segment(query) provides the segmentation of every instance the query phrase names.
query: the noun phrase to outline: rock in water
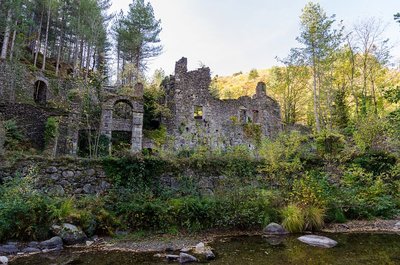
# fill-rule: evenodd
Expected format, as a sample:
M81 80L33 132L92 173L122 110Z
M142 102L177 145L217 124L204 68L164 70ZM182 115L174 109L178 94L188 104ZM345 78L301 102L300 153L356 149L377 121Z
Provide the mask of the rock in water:
M331 248L336 246L337 244L337 242L327 237L314 235L305 235L307 236L302 236L298 238L298 240L309 245L318 247Z
M284 235L289 233L280 225L276 223L270 223L263 229L263 233L267 235Z
M63 241L66 245L72 245L86 242L87 238L86 234L79 228L74 225L66 223L65 223L60 226L56 225L52 225L52 230L54 234L61 237Z
M9 260L8 259L8 258L4 256L0 256L0 264L3 265L8 265Z
M188 263L197 262L197 260L194 256L184 253L180 253L179 258L179 260L180 264L184 264Z

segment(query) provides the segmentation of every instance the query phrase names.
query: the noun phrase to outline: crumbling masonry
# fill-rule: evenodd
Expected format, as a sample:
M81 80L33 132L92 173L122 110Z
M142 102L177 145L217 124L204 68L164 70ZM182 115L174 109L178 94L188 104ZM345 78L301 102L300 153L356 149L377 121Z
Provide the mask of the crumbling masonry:
M224 149L228 147L245 144L251 147L255 146L257 135L262 136L272 137L282 130L280 108L277 102L266 94L266 88L265 84L261 82L257 85L256 94L252 97L245 96L238 99L219 100L215 98L210 94L209 89L211 82L210 69L204 67L194 71L187 71L187 59L183 58L176 63L175 70L175 76L171 76L165 85L166 93L166 104L171 111L171 118L165 119L163 121L167 128L168 133L173 139L173 148L177 150L184 148L191 148L201 145L207 145L214 149L220 148Z

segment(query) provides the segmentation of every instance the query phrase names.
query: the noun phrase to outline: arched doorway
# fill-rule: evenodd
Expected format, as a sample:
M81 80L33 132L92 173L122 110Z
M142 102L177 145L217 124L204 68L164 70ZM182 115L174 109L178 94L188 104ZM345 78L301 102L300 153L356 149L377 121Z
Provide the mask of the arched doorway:
M35 103L42 105L46 104L47 98L47 83L42 80L37 80L34 85L34 92L33 96Z
M130 145L130 152L135 153L141 152L142 148L143 113L144 109L142 99L125 96L112 96L104 101L102 112L101 134L108 138L110 142L109 147L109 153L112 154L111 146L115 147L122 141Z

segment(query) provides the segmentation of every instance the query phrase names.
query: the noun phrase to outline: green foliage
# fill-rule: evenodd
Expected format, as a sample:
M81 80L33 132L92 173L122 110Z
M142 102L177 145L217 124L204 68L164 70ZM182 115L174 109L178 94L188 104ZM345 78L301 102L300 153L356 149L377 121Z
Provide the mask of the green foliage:
M303 163L302 159L305 152L307 138L296 131L291 131L293 132L280 134L275 140L265 139L262 143L261 147L259 151L260 155L264 160L262 171L269 175L273 181L281 185L285 185L292 174L301 171L303 168Z
M315 230L319 230L324 226L325 209L315 206L309 206L304 208L299 206L296 204L290 204L282 209L281 213L283 220L282 224L288 231L293 233L297 233L301 232L305 230L309 230L313 231Z
M357 146L361 151L367 151L371 149L376 150L385 150L386 129L385 131L386 122L385 120L375 115L369 115L363 117L359 119L358 123L356 125L356 130L353 135L354 139Z
M252 69L250 72L248 77L250 80L255 79L259 77L259 74L257 70L256 69Z
M46 145L51 143L52 141L58 137L59 131L59 122L57 118L55 117L49 117L46 122L45 127L45 141Z
M396 157L393 155L389 153L382 151L371 151L360 155L353 160L353 163L361 167L362 168L367 172L371 173L375 176L378 176L383 173L387 173L393 168L396 163Z
M35 168L31 168L29 174L24 178L16 177L11 181L0 186L0 241L13 238L24 239L45 239L48 235L48 228L51 222L49 212L49 198L40 194L34 187L34 179L36 172Z
M6 149L13 150L17 149L20 147L19 145L22 141L24 137L17 123L14 119L9 119L11 120L7 120L3 123L5 130L5 145Z
M294 204L292 204L287 206L281 210L281 214L283 219L282 224L284 228L288 231L292 233L298 233L303 231L305 222L303 213L301 208Z
M345 145L345 141L344 136L338 133L332 131L324 130L323 131L317 134L316 139L317 150L320 156L330 158L334 158L338 156L343 149Z
M4 125L4 123L1 117L0 118L0 156L2 156L4 152L4 146L6 139L6 133Z
M319 230L324 226L325 210L324 208L321 208L313 205L306 208L304 212L305 226L305 230L309 230L313 231L315 230Z
M349 123L349 108L346 102L346 94L344 90L338 90L340 91L335 91L334 102L332 117L335 127L339 129L339 130L343 130L346 129Z
M381 176L376 177L359 167L352 167L346 171L343 177L341 185L342 196L344 201L344 205L348 207L345 210L347 218L362 218L383 217L388 218L398 214L398 208L396 208L396 203L393 197L392 191L389 184L384 182Z
M243 125L243 127L244 135L249 139L251 139L258 147L261 143L262 137L262 129L261 125L253 123L247 123Z

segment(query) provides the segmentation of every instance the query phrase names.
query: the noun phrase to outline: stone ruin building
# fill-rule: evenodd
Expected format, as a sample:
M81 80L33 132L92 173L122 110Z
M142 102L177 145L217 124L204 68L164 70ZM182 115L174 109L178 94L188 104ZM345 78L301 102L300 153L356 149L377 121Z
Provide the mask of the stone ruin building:
M238 99L219 100L213 97L209 91L211 80L209 68L203 68L193 71L187 71L187 59L183 58L176 63L175 74L163 83L166 94L164 103L170 109L171 115L161 120L161 124L167 128L168 140L165 148L179 150L185 148L193 148L200 145L207 145L214 149L244 144L253 147L255 143L248 131L255 128L263 136L272 137L281 131L280 109L278 103L267 95L265 83L258 83L254 97L245 96ZM35 73L24 69L18 71L18 78L9 78L15 75L15 70L5 62L0 62L0 120L16 119L18 125L22 128L26 138L38 148L43 149L45 145L44 135L46 122L49 117L56 117L59 121L59 135L52 147L55 155L71 155L76 156L79 146L80 131L85 130L80 123L82 106L80 102L71 101L68 94L71 90L82 89L82 85L71 80L48 79L40 72ZM143 92L143 85L137 83L132 96L122 96L116 93L117 89L113 87L105 87L101 101L93 95L94 100L102 107L101 120L99 125L101 134L111 140L115 132L123 132L129 134L131 153L141 152L144 142L146 148L152 147L148 140L143 137L143 115L144 111ZM108 150L112 149L110 140Z
M230 99L222 100L214 98L209 91L211 80L210 69L205 67L192 71L187 71L187 58L182 58L176 63L175 70L175 75L170 77L165 87L166 91L166 104L171 111L171 118L163 120L169 135L173 136L174 141L173 146L176 150L186 147L192 148L198 145L206 144L213 148L220 148L224 149L230 146L240 145L244 144L250 147L254 147L254 140L249 132L246 133L246 126L251 130L258 129L261 136L274 137L282 128L279 104L266 94L266 85L261 82L257 84L256 93L253 97L244 96L237 99Z

